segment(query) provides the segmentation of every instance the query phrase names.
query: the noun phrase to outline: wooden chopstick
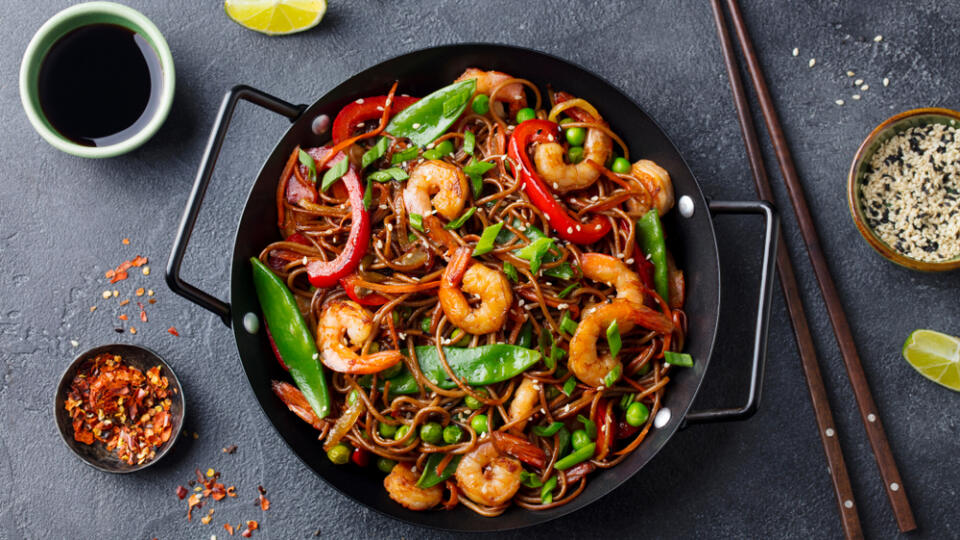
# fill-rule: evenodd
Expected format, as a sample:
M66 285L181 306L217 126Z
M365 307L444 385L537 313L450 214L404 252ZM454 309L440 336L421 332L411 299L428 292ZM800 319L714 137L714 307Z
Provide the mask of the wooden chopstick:
M860 361L850 327L823 252L816 229L805 198L776 110L739 7L737 0L727 0L727 7L764 119L801 232L835 334L866 432L900 531L907 532L917 528L914 516L865 374Z
M800 354L801 361L820 437L826 457L845 536L849 539L864 538L846 465L821 372L817 355L790 256L781 234L777 259L777 269ZM716 25L722 48L725 65L736 105L738 118L758 196L763 200L772 201L774 197L762 159L762 154L750 111L749 103L741 78L734 48L726 23L720 0L711 0Z

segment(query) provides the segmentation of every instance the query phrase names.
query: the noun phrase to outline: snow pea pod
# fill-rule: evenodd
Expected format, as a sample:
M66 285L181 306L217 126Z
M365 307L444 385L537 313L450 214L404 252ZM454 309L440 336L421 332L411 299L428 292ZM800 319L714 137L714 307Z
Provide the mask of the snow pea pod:
M424 147L446 132L466 108L476 88L476 79L470 79L449 85L430 94L396 114L384 130L397 137L409 138L416 146Z
M657 211L654 209L643 216L637 223L636 231L645 253L654 267L654 282L656 291L664 301L669 302L668 273L665 239L661 223Z
M269 328L278 353L287 367L297 387L304 395L317 417L324 418L329 414L331 406L330 395L314 338L300 312L295 299L285 283L257 258L252 256L253 281L266 324Z
M441 461L446 457L444 453L434 453L429 456L425 465L424 470L416 485L423 489L432 487L450 478L455 472L463 455L454 455L453 457L442 471L438 473L437 469Z
M493 344L473 348L443 347L446 358L454 374L471 386L483 386L504 381L518 375L537 362L541 356L540 352L528 348L505 344ZM419 365L422 372L430 381L442 388L447 389L456 388L456 383L448 377L435 346L428 345L415 348ZM414 377L405 367L399 374L389 379L391 394L411 394L419 391ZM371 380L370 375L359 378L361 386L369 387Z

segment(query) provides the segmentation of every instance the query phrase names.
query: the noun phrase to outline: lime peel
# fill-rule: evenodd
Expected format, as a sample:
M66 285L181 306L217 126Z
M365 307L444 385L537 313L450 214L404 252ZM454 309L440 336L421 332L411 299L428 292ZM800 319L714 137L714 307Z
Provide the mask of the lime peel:
M224 7L226 14L235 22L248 29L269 35L287 35L307 30L316 26L322 20L327 8L326 0L225 0Z
M906 361L923 376L949 389L960 392L960 338L931 330L920 329L911 333L903 345L902 353Z

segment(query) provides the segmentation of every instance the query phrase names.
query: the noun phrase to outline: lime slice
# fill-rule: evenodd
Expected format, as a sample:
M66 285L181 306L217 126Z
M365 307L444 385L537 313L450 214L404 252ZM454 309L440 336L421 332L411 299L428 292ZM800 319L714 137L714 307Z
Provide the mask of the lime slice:
M314 27L322 20L327 7L326 0L225 0L225 11L231 19L246 28L269 35L284 35L303 31Z
M913 332L904 343L902 353L907 362L925 377L955 391L960 391L960 338L930 330L920 329Z

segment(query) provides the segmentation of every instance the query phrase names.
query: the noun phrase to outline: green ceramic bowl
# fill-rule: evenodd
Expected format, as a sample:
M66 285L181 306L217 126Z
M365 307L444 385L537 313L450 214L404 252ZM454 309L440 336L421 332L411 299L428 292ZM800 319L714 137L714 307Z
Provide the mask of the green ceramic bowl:
M173 102L175 83L175 76L173 59L165 39L155 25L141 13L129 7L110 2L96 1L73 6L59 12L43 24L31 40L26 50L21 66L19 83L21 99L26 113L35 130L50 144L61 151L77 156L91 158L101 158L117 156L137 148L155 134L166 118ZM134 135L115 144L99 147L84 146L66 138L54 129L43 113L39 102L38 79L41 64L48 51L61 37L73 30L92 24L116 24L141 35L152 47L158 56L162 72L162 88L158 105L153 117Z

